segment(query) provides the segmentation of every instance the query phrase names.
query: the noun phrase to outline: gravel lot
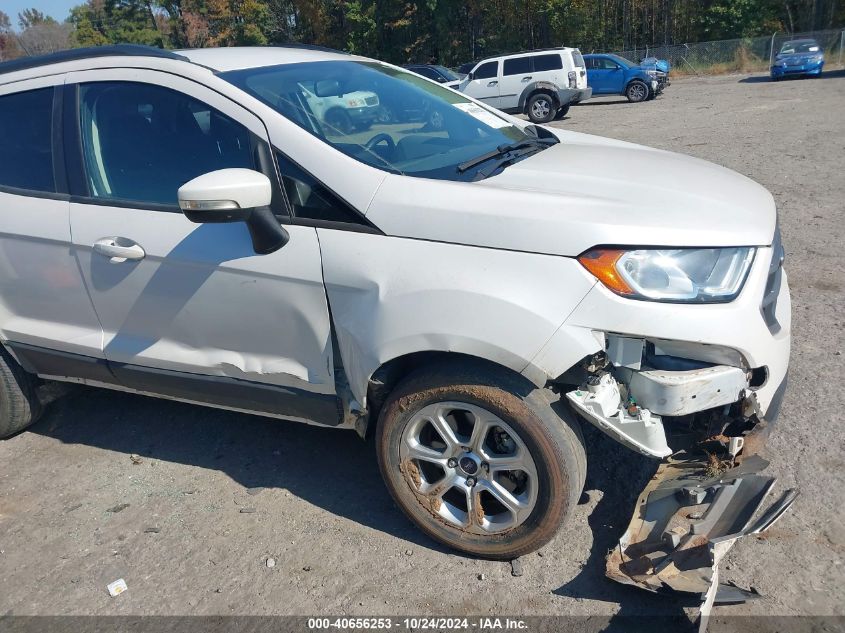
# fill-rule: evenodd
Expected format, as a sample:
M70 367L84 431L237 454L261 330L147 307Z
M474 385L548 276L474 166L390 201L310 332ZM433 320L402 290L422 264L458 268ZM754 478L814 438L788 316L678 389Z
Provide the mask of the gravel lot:
M40 423L0 446L0 614L578 614L583 615L684 614L683 605L605 580L603 559L627 525L634 500L656 466L587 428L589 467L585 494L570 525L542 552L523 558L524 576L512 577L510 564L481 561L447 552L420 534L393 505L378 475L373 446L351 434L105 391L63 386ZM600 98L574 108L560 126L695 155L744 173L770 189L778 202L793 296L793 355L789 388L780 421L770 443L771 471L780 477L776 490L798 485L803 491L792 511L763 538L740 541L722 567L722 578L755 588L766 598L740 606L716 608L715 614L845 614L845 528L841 506L845 484L845 452L841 419L844 402L845 260L845 71L834 71L812 80L771 83L761 75L678 80L658 100L633 106L617 98ZM124 577L129 592L110 599L106 583Z

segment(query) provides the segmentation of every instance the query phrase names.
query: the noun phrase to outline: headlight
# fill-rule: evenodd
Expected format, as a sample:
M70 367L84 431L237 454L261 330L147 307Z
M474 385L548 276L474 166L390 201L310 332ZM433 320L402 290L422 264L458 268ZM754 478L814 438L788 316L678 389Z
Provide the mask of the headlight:
M652 77L656 77L658 76L658 72L655 70L649 70L648 69L647 74Z
M578 260L608 288L619 295L635 299L669 302L692 303L715 303L731 301L738 295L744 283L753 260L755 249L748 247L728 248L676 249L641 249L631 250L596 248L580 256Z

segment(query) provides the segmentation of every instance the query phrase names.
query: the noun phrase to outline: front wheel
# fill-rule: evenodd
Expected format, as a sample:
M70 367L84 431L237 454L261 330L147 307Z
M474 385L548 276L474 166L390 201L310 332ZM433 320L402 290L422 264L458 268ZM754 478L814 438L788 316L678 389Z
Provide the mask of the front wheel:
M580 431L568 411L562 418L552 410L552 394L498 368L484 365L461 370L445 365L417 371L397 386L382 409L375 435L380 471L395 501L416 525L435 540L467 553L491 559L512 559L536 550L550 540L568 517L583 488L586 459Z
M648 86L641 81L635 80L630 83L626 89L625 93L628 100L633 103L638 103L644 101L648 98L650 91Z
M543 93L539 93L532 96L529 100L527 106L527 113L530 120L534 123L548 123L553 119L556 112L556 106L554 100L549 94Z
M0 347L0 439L10 436L22 430L37 420L41 412L41 405L36 390L34 377L26 372L4 348Z

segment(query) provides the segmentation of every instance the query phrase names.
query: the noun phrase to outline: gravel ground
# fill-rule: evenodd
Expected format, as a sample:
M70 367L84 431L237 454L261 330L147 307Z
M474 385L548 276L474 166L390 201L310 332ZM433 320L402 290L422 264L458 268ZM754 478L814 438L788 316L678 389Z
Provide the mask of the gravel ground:
M0 445L0 614L579 614L583 615L684 614L683 605L605 580L603 558L625 529L635 497L656 466L588 429L589 469L585 494L569 526L539 553L523 558L524 575L512 578L510 564L482 561L447 552L420 534L392 504L379 478L373 446L351 434L106 391L62 387L40 423ZM617 98L600 98L574 108L558 126L647 144L708 159L748 175L770 189L778 202L793 296L793 353L791 380L780 421L770 443L771 471L780 478L775 492L797 484L803 491L792 511L763 538L740 541L722 566L723 578L757 590L766 598L740 606L716 608L715 614L845 614L845 529L841 504L845 487L845 453L840 419L845 381L843 361L845 313L842 245L845 241L845 72L837 71L812 80L771 83L760 75L678 80L658 100L633 106ZM124 577L129 591L110 599L106 583Z

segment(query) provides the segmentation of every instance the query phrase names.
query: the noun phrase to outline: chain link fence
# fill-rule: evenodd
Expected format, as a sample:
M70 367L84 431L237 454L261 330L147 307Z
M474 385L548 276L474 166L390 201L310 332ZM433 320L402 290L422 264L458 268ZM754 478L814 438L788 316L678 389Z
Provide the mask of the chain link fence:
M639 48L614 53L637 62L646 57L654 57L667 60L672 64L673 74L717 74L735 72L767 71L773 59L784 42L795 39L812 38L818 42L826 57L826 66L843 66L845 50L845 29L837 29L793 34L783 33L775 33L770 36Z

